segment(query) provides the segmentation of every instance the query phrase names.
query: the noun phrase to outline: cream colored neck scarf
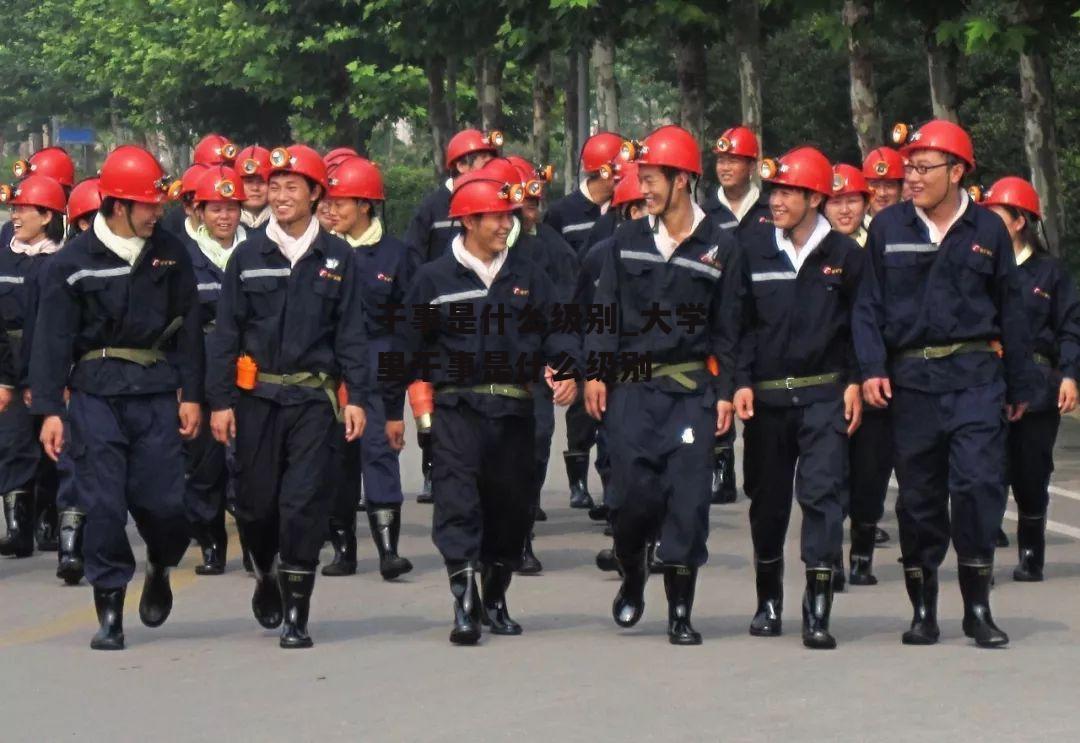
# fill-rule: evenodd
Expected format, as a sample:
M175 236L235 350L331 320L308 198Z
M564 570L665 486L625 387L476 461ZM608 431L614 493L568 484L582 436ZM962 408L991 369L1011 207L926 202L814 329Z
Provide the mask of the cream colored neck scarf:
M382 223L380 218L374 216L369 226L359 237L355 238L348 234L342 236L351 247L356 248L364 246L371 246L377 244L382 238L384 233Z
M109 227L103 214L99 213L95 216L92 228L96 237L112 252L128 264L133 266L144 248L146 240L137 236L129 237L121 237L115 234Z
M234 248L246 239L246 232L243 226L238 226L232 244L229 248L223 247L209 232L205 225L201 225L196 234L196 242L200 250L207 259L220 270L224 271Z
M280 251L289 261L291 266L295 266L298 261L307 252L319 232L319 221L312 215L309 219L309 223L304 233L297 238L293 238L285 232L273 216L268 220L266 228L266 236L277 245Z

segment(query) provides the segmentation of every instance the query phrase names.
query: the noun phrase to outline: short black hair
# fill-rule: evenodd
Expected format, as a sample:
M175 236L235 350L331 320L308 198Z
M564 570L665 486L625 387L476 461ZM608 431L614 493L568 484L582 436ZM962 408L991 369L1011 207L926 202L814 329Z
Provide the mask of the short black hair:
M273 177L279 175L298 175L302 177L308 185L310 191L314 192L318 186L320 195L311 203L312 215L316 213L321 202L327 196L327 190L324 186L305 174L292 172L285 170L280 170L271 173L267 180L268 187Z
M116 205L121 203L126 204L130 209L130 200L121 199L111 196L103 196L101 202L99 209L100 213L109 218L114 217Z

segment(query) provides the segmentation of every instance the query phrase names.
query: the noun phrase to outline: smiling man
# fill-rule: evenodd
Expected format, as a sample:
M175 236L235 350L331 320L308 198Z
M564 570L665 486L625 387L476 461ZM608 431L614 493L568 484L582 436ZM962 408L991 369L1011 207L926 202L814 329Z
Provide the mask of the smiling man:
M643 616L647 543L660 531L657 558L662 562L668 605L668 636L673 645L699 645L703 640L690 623L698 570L706 562L713 442L731 428L732 416L730 377L710 375L707 358L714 355L722 369L732 369L737 331L734 300L738 274L737 252L732 234L711 221L692 199L692 181L702 173L701 157L695 137L678 126L664 126L639 143L625 143L624 152L638 163L639 184L649 216L620 224L606 252L592 303L616 308L619 332L586 334L585 351L594 376L586 382L586 409L595 419L602 420L608 437L612 475L614 550L623 581L611 609L617 625L634 626ZM641 376L602 361L630 356L649 361L651 373Z
M861 289L854 325L865 399L871 406L891 408L895 446L895 465L900 492L896 507L906 587L915 612L910 629L902 635L904 644L933 645L940 636L936 617L939 569L951 540L957 554L959 580L964 606L963 632L981 647L1004 646L1009 637L994 624L989 603L996 535L1005 509L1006 416L1012 422L1023 416L1038 377L1031 361L1031 342L1009 235L998 216L972 202L960 185L964 175L976 166L970 136L955 123L935 119L917 130L901 151L912 201L885 208L871 223L867 249L872 266Z
M54 256L43 282L31 356L32 412L45 416L40 436L46 454L55 461L66 447L71 455L79 504L86 512L84 545L85 575L92 586L100 628L90 643L93 649L114 650L124 648L122 617L126 586L134 576L135 560L125 529L129 511L147 547L147 568L138 614L145 625L156 628L166 621L173 605L168 570L178 564L190 541L184 507L184 462L180 439L193 439L200 427L204 356L195 275L183 244L158 226L169 183L155 157L137 146L124 145L111 152L102 166L99 187L103 202L92 226ZM71 437L66 442L62 417L66 409ZM70 403L65 406L65 388L70 389Z
M263 628L281 627L281 648L305 648L313 646L306 627L316 568L333 501L330 477L338 432L335 418L343 418L346 441L358 440L364 429L367 390L364 321L359 282L351 249L346 242L322 230L313 213L327 186L327 170L319 154L305 145L294 145L272 151L268 198L272 213L263 234L256 234L235 249L223 276L215 326L208 340L207 395L214 439L224 444L234 440L238 469L235 515L245 548L250 552L256 580L251 609ZM344 400L339 402L338 384L344 384ZM277 555L282 559L274 575Z

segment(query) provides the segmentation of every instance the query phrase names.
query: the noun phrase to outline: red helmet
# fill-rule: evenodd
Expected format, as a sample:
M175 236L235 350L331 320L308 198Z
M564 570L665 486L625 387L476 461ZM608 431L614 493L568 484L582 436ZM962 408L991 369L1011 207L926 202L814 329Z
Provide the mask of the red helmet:
M635 161L640 165L650 165L671 167L698 175L702 173L701 155L696 141L691 133L677 125L667 125L656 130L642 142L625 141L621 148L621 156L626 160Z
M67 218L69 223L74 223L80 218L95 212L100 208L101 198L99 191L99 183L97 178L88 178L75 185L70 194L67 205Z
M59 147L47 147L36 152L27 160L20 160L13 164L13 173L17 179L31 175L39 175L51 177L65 187L69 188L74 184L75 169L73 161L66 151Z
M67 200L63 187L60 183L51 177L40 175L32 175L25 178L14 186L6 186L0 187L0 203L5 203L10 206L29 206L45 208L55 212L64 213Z
M194 202L231 201L240 202L244 201L246 197L241 176L232 167L224 165L218 165L207 168L198 178L194 192Z
M476 172L484 173L487 178L501 181L506 183L517 184L526 182L519 169L507 158L497 157L488 162L480 169Z
M376 164L360 156L347 156L333 169L329 179L328 196L332 198L346 198L365 199L373 201L385 201L385 192L381 174Z
M713 148L713 152L718 155L725 154L754 159L759 158L760 150L758 139L753 131L744 126L737 126L728 129L718 138Z
M236 159L239 148L225 137L217 134L208 134L201 139L194 148L193 157L193 162L209 165L229 163Z
M235 166L239 174L243 177L249 177L258 176L268 181L271 168L270 161L270 150L257 145L252 145L241 150L236 157Z
M852 194L859 194L868 197L873 194L861 170L854 166L846 164L836 164L833 169L833 176L831 196L842 196Z
M489 152L497 156L500 148L504 142L504 135L498 131L484 132L474 129L466 129L454 135L448 143L446 153L446 169L450 169L456 161L470 154L478 152Z
M820 193L830 197L833 193L833 169L827 158L817 149L807 146L803 146L791 150L777 161L770 159L762 160L760 174L763 179L776 185L800 188Z
M308 146L300 144L295 144L288 147L277 147L270 153L271 173L288 172L299 174L307 177L319 184L325 189L327 188L327 168L322 159L315 150Z
M581 158L581 170L586 173L594 173L599 172L608 165L607 175L600 174L606 178L611 176L611 167L619 157L624 138L619 135L609 132L600 132L587 139L582 149Z
M477 214L510 212L519 208L525 196L524 186L519 182L508 182L497 178L493 178L491 174L480 171L474 171L460 178L455 181L448 217L457 218Z
M195 163L186 170L181 177L178 195L182 196L188 194L193 194L196 190L198 184L202 176L211 166L203 163Z
M359 156L359 153L354 149L350 147L339 147L331 150L324 155L323 160L328 168L339 163L346 158Z
M158 162L150 152L135 145L122 145L113 150L105 159L99 175L99 191L102 196L153 204L158 204L179 195L180 183L167 176Z
M615 187L611 203L611 207L617 207L644 199L638 178L638 164L631 162L620 164L620 179Z
M1038 219L1042 219L1039 196L1031 183L1021 178L1013 176L1008 176L1000 179L991 186L990 190L984 193L980 203L984 206L1003 206L1021 209L1032 214Z
M904 171L904 158L893 148L882 146L871 151L864 160L862 168L862 175L869 180L903 180L905 176Z
M554 173L553 166L549 165L539 168L523 157L513 155L506 158L517 170L526 188L526 196L530 198L542 198L547 184L551 182Z
M895 124L893 131L893 142L904 145L900 150L900 155L908 159L913 152L924 149L935 150L953 155L966 163L969 170L974 170L975 164L972 142L967 132L957 124L944 120L932 120L912 133L906 124Z

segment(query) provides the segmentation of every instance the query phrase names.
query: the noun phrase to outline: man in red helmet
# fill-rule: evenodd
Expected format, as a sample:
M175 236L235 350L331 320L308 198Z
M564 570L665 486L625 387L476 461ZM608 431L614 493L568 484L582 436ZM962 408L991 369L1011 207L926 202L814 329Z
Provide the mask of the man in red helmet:
M1005 510L1006 420L1018 421L1032 396L1039 376L1031 361L1032 345L1009 236L1000 218L970 200L960 181L975 165L970 135L954 123L935 119L917 130L901 151L912 199L879 212L871 224L867 248L871 264L855 310L854 331L867 403L891 410L895 445L895 465L900 492L896 507L907 591L914 610L911 628L902 636L905 644L934 644L940 635L937 619L938 570L952 541L957 554L959 580L964 606L963 631L981 647L1003 646L1009 639L993 622L989 603L996 535Z
M745 126L737 126L728 129L719 137L713 147L713 151L716 156L715 169L718 184L715 190L709 192L703 205L705 212L720 223L723 228L734 230L740 235L748 226L770 223L771 219L767 197L753 181L760 155L759 141L753 131Z
M249 233L258 230L263 230L271 215L267 197L269 176L271 168L269 150L256 144L239 151L235 161L235 168L241 174L246 198L242 203L241 222Z
M542 366L577 373L580 353L577 334L553 325L552 311L557 301L556 288L539 263L507 244L524 191L521 182L495 178L486 167L456 180L448 214L462 223L462 233L454 237L450 253L420 267L405 298L405 308L432 308L432 312L401 323L406 374L388 378L382 395L387 406L416 378L434 384L436 409L433 418L435 512L432 537L445 562L454 601L454 624L449 640L456 644L476 644L484 623L497 635L520 635L522 627L509 616L505 595L515 569L521 559L535 499L535 469L520 464L532 460L535 443L533 385L550 384L555 404L567 405L576 394L576 379L557 379ZM389 421L386 432L399 448L403 444L400 421ZM477 591L476 572L482 564L482 606Z
M72 457L79 504L87 512L84 545L85 575L93 587L100 628L90 644L94 649L121 649L124 645L122 619L125 590L134 573L135 561L125 530L129 510L147 546L146 576L138 613L144 624L157 628L167 619L173 604L167 571L178 563L190 541L184 510L184 463L180 439L193 437L199 429L203 381L203 347L195 278L188 255L179 241L157 227L170 183L152 154L127 144L111 152L102 167L99 185L102 202L91 229L80 235L53 257L43 285L31 356L32 412L45 416L40 437L47 455L56 461L63 449ZM71 436L66 441L62 417L67 412ZM65 387L71 390L69 405L65 406Z
M742 317L738 365L734 371L735 411L744 423L746 481L751 503L749 515L754 552L758 606L749 629L752 636L778 636L782 626L784 544L794 496L803 511L800 557L805 566L802 632L803 645L815 649L833 648L837 643L829 631L835 565L842 563L843 523L848 496L848 438L859 427L861 415L860 389L852 361L850 317L863 266L863 254L855 242L832 229L820 210L833 191L833 171L830 163L817 149L803 146L789 152L777 161L762 162L762 177L770 182L769 203L774 227L768 241L743 242Z
M863 161L862 174L867 181L871 192L867 217L872 218L879 212L901 201L903 193L904 173L904 161L899 152L890 147L882 146L871 151Z
M448 216L450 199L455 179L481 167L499 154L504 139L501 131L484 132L474 129L466 129L456 134L447 145L445 164L447 178L444 183L428 194L417 208L403 238L409 254L408 268L411 275L422 265L448 253L452 238L460 231L460 223ZM422 491L416 500L421 503L431 503L431 451L430 432L418 432L418 444L422 453L421 467L424 479Z
M160 226L174 235L187 247L194 247L199 226L198 216L195 211L194 194L198 182L203 175L211 166L203 163L195 163L185 170L181 177L177 202L167 210L160 221Z
M590 137L584 144L578 161L582 177L577 189L551 204L544 218L545 223L555 229L572 247L580 259L584 257L590 237L608 237L615 222L607 217L616 183L623 136L610 132L600 132ZM571 508L596 509L588 490L589 453L596 441L596 424L584 410L583 396L566 410L567 450L562 453L570 486L569 500ZM608 231L601 235L592 233L601 221L608 223Z
M234 440L238 467L235 515L257 579L251 607L258 622L267 629L282 626L279 645L284 649L312 647L307 624L317 564L333 501L331 478L339 418L344 422L345 440L352 442L362 436L369 388L362 302L353 253L346 242L323 231L313 214L328 185L326 167L316 151L302 144L272 150L268 200L273 211L264 233L253 235L234 250L223 276L215 325L208 339L207 395L214 438L223 444Z
M705 562L714 439L728 431L732 421L731 390L723 387L726 378L710 375L707 358L714 355L724 370L733 367L736 336L735 292L739 270L734 236L711 221L693 199L693 179L702 175L700 151L693 135L678 126L662 126L641 143L624 143L626 156L638 162L639 181L649 217L622 223L605 258L592 303L616 308L617 332L588 332L584 339L590 379L586 382L587 413L604 423L611 458L615 551L623 581L613 605L612 615L619 626L632 627L643 615L647 544L659 528L661 541L656 555L662 563L669 611L668 639L675 645L696 645L702 641L690 621L698 568ZM614 360L638 359L634 366Z

